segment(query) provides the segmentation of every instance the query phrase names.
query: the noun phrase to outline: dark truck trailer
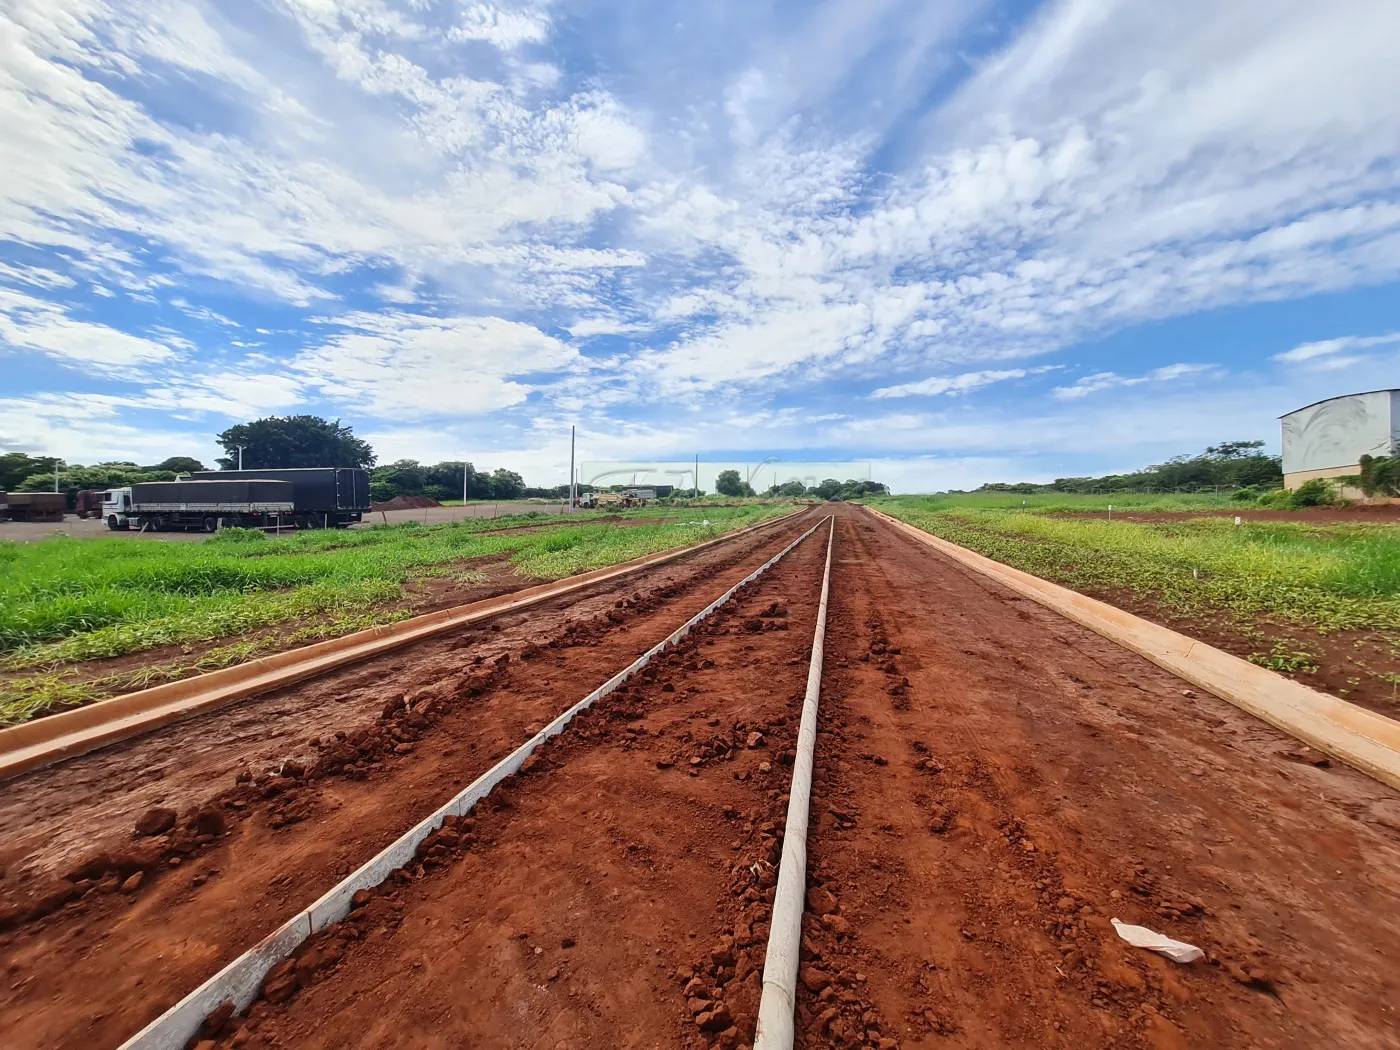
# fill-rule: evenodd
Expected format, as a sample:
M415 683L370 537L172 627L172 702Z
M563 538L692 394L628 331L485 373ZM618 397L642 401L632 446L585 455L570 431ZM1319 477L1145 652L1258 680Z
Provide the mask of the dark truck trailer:
M124 508L125 523L142 529L199 528L211 533L221 526L265 528L277 525L290 525L294 506L292 485L286 482L263 479L205 481L199 480L137 483L130 486L129 505ZM115 516L109 516L109 528L121 528L123 522Z
M299 528L344 527L359 521L371 508L369 471L359 468L324 468L257 469L193 472L190 478L198 480L249 479L267 479L288 482L293 486L294 520Z
M67 496L63 493L31 492L9 492L7 496L9 518L14 521L43 522L62 522L67 506Z

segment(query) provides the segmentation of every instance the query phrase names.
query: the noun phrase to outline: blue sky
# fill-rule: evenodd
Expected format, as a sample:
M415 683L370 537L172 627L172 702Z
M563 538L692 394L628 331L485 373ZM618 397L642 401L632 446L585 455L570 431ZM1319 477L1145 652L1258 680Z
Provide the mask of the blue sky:
M1400 6L1388 0L998 3L993 0L486 2L463 0L9 0L0 20L0 446L79 461L215 455L214 433L256 415L312 412L345 419L384 460L471 458L481 467L512 466L537 485L566 479L568 425L578 424L581 459L871 459L875 474L905 492L1121 470L1233 438L1278 440L1277 415L1324 396L1400 383Z

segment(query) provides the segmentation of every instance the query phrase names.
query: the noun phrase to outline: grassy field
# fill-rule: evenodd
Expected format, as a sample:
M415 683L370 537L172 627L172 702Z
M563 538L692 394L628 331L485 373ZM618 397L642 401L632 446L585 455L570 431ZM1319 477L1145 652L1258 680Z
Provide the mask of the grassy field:
M1034 574L1119 603L1135 598L1140 610L1190 633L1194 624L1239 640L1235 652L1281 672L1325 679L1343 696L1367 684L1370 692L1395 693L1400 653L1400 527L1392 524L1249 520L1236 527L1231 517L1183 516L1167 521L1126 521L1058 515L1065 511L1106 510L1110 497L1024 497L994 494L945 497L905 497L871 501L872 505L925 531ZM1112 497L1114 509L1160 512L1217 508L1229 502L1209 497Z
M434 577L474 578L466 563L478 558L508 559L518 575L539 580L556 579L709 538L781 513L785 507L746 507L706 511L707 526L682 513L669 524L589 523L526 515L425 526L414 523L337 531L306 532L280 539L232 529L200 544L133 543L122 539L86 540L60 537L29 544L0 543L0 667L10 676L0 683L0 725L22 721L45 710L246 660L268 649L330 637L411 615L402 607L406 584ZM228 644L199 652L198 659L144 667L99 680L73 670L83 662L173 646L227 640ZM247 641L248 633L295 623L278 631L278 637ZM540 530L493 531L517 524L539 524ZM654 509L628 513L655 518Z

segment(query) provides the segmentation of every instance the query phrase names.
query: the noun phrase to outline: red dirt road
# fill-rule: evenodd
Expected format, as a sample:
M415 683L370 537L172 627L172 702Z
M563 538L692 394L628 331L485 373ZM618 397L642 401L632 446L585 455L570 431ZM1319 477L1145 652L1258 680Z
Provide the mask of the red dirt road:
M1125 651L916 543L854 507L838 507L810 849L797 1041L807 1047L1305 1050L1323 1045L1374 1050L1400 1046L1400 796L1346 768L1297 761L1297 743ZM826 546L822 529L638 683L602 702L468 819L431 838L420 856L269 979L266 998L213 1034L221 1047L744 1047L752 1037L789 768ZM131 1002L84 1004L83 984L124 965L119 954L62 912L41 929L0 937L14 1000L0 1008L0 1044L114 1047L131 1018L157 1010L209 971L207 953L166 909L185 906L164 891L130 921L176 955L156 963L147 948L116 983ZM331 774L299 792L315 804L310 818L277 834L306 836L261 896L220 875L191 897L247 917L327 889L334 868L315 852L315 822L337 819L334 800L373 785ZM442 778L489 734L489 722L462 723L470 704L425 730L410 764ZM1208 959L1183 967L1118 940L1112 916L1202 946ZM611 631L543 649L526 664L538 678L613 639ZM233 843L264 834L283 802L248 797L259 816L237 824ZM639 607L625 625L650 637L681 619L679 601L662 613ZM513 665L485 692L523 696ZM49 957L88 975L73 983Z
M789 521L666 565L447 635L5 783L0 804L0 924L20 922L14 933L0 933L0 952L11 993L0 1005L0 1046L113 1047L403 832L574 701L627 664L810 525ZM154 807L179 811L179 825L164 834L134 839L137 820ZM386 705L405 696L435 703L430 717L384 719ZM22 918L47 898L64 907L44 919ZM139 871L139 888L119 891L117 884ZM288 762L306 773L290 777L272 776ZM84 882L61 878L88 862ZM196 838L201 818L211 826L213 839Z

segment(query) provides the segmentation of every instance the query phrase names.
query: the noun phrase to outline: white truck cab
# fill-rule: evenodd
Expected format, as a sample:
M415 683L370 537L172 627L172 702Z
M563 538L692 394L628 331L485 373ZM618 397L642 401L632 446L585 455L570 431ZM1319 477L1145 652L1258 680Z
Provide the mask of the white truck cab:
M108 492L102 504L102 513L110 530L130 529L130 513L132 505L131 488L115 488Z

